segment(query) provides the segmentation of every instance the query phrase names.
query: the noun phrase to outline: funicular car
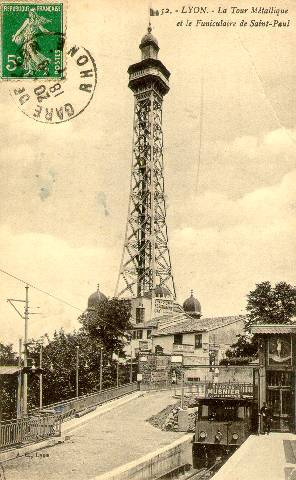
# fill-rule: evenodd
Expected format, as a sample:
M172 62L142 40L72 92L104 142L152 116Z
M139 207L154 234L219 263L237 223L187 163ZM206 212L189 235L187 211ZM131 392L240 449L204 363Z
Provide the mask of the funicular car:
M196 417L195 432L193 440L193 464L195 468L201 468L213 464L218 457L226 457L232 454L247 438L250 434L256 430L257 408L252 396L251 387L229 384L224 385L218 384L213 384L208 388L206 397L198 400L198 412Z

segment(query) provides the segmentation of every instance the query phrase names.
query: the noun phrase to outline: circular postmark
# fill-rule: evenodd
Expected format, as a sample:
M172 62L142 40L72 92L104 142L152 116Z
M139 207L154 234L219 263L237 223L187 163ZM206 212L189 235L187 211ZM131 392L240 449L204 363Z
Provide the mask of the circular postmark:
M61 79L25 79L16 83L10 89L10 93L19 108L24 114L38 122L56 124L68 121L76 117L86 109L93 97L97 82L97 70L95 62L91 54L86 48L74 45L66 50L66 65L67 75ZM62 65L57 57L55 61L58 69L62 69ZM61 55L61 51L57 50L57 55Z

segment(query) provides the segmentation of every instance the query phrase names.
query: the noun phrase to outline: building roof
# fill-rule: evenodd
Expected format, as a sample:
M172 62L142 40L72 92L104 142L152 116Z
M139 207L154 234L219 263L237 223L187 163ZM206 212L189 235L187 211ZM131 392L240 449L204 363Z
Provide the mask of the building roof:
M21 367L15 366L0 366L0 375L11 375L19 372L20 368Z
M197 298L195 298L193 294L193 290L191 290L191 295L185 300L183 304L183 308L185 312L192 313L196 314L196 313L200 314L201 312L201 305Z
M107 298L99 289L99 284L97 290L97 291L90 295L88 299L88 309L92 309L94 308L104 301L108 300L107 299Z
M167 316L167 318L162 317L157 329L153 334L153 336L171 335L171 334L210 331L241 321L245 321L246 317L243 315L222 317L196 318L192 318L185 314L180 314L173 316ZM168 321L170 318L170 322Z
M263 324L261 325L255 325L251 326L251 332L254 334L279 334L296 333L296 325L294 324Z
M148 45L152 43L152 44L156 45L157 48L158 46L158 42L155 36L152 35L152 29L150 24L150 22L147 31L147 33L143 36L141 41L140 48L148 44Z

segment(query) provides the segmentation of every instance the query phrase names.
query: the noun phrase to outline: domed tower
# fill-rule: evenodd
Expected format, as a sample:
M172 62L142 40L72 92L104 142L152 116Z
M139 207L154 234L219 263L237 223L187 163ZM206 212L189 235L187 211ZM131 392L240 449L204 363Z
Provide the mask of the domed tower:
M133 298L158 294L162 297L169 294L173 301L176 297L168 241L163 169L164 169L163 154L162 111L163 98L169 92L169 81L170 73L158 57L159 48L157 39L153 35L150 23L147 32L143 37L139 46L142 60L128 67L129 81L128 85L134 94L133 151L129 207L125 238L115 296L122 297L129 296Z
M107 300L107 298L99 289L99 285L98 283L97 290L97 291L90 295L88 299L87 311L88 310L92 310L96 308L102 302Z
M190 297L185 300L183 304L183 308L185 312L189 315L194 318L200 318L201 316L201 305L197 298L195 298L193 294L193 290L191 290L191 294Z

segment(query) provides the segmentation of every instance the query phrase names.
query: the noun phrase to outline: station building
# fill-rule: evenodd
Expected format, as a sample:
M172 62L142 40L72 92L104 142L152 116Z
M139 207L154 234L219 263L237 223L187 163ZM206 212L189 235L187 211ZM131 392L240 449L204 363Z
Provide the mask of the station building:
M296 378L295 374L296 370L296 317L294 324L270 324L252 325L251 332L257 337L259 346L259 367L255 376L255 381L258 392L258 398L259 410L265 401L270 408L272 416L272 422L271 427L273 431L292 432L296 432Z
M197 368L196 371L192 368L201 365L207 365L218 364L232 344L236 342L238 335L244 332L245 316L235 316L202 318L200 301L194 296L192 290L190 295L184 302L182 306L172 299L164 287L156 287L154 295L148 295L144 297L132 299L132 315L131 322L133 326L131 348L134 355L146 353L160 353L173 357L174 361L185 367L190 367L190 374L193 380L199 380L205 371Z
M179 357L179 362L185 367L197 367L201 365L219 364L220 360L224 358L226 350L237 340L237 335L242 334L244 330L245 316L214 317L202 318L201 304L191 291L190 296L184 301L182 306L174 300L166 287L157 286L153 292L149 292L143 296L130 299L131 303L131 340L126 347L126 354L135 358L140 354L161 352L166 355ZM108 298L99 290L99 285L97 290L88 298L88 311ZM191 368L191 377L198 379L201 375L199 369L195 373Z

